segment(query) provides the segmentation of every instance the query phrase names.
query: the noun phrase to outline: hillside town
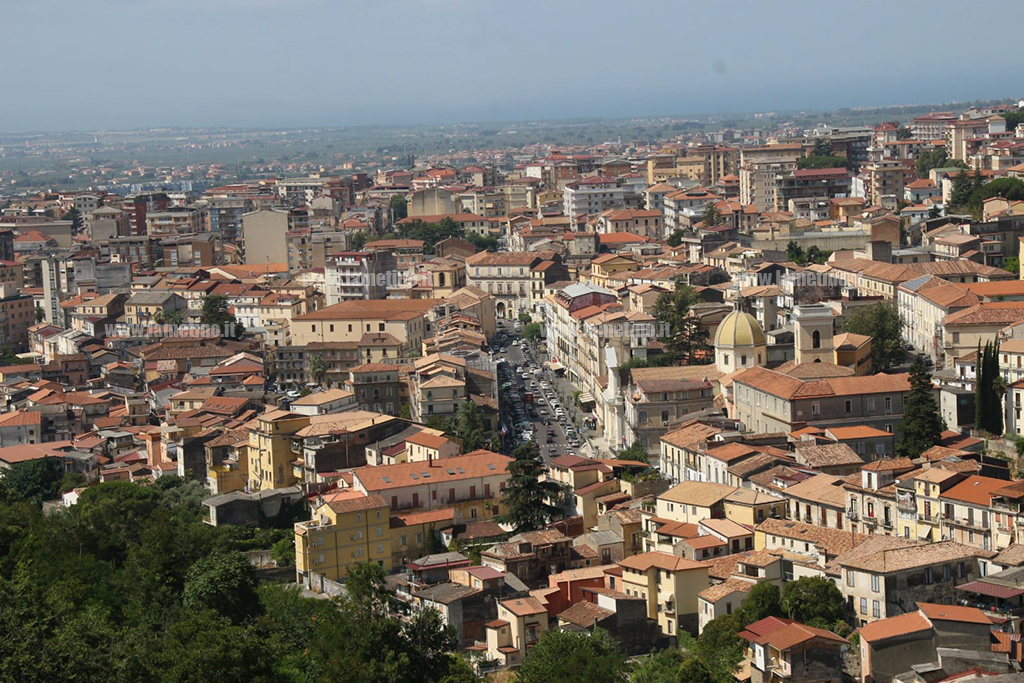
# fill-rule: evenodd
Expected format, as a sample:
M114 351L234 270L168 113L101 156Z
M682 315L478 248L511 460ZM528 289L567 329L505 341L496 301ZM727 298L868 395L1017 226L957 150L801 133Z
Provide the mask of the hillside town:
M588 680L838 683L1024 681L1024 268L1024 101L1008 100L860 126L701 129L665 139L487 149L322 163L271 163L225 185L227 164L80 167L73 189L34 186L24 177L0 187L0 501L0 600L60 616L47 629L1 649L0 674L29 669L37 643L74 649L120 640L86 619L162 619L184 608L195 621L166 637L187 650L187 629L209 634L210 661L246 680L574 681L566 667L593 668ZM278 637L274 676L257 677L244 629L267 629ZM396 668L430 655L422 670L361 668L396 635L412 643ZM356 637L324 610L340 609L381 638L333 660ZM185 655L163 640L148 664L170 672ZM142 669L118 669L118 678L148 679ZM60 667L37 675L55 681L71 675ZM23 609L9 623L36 623Z

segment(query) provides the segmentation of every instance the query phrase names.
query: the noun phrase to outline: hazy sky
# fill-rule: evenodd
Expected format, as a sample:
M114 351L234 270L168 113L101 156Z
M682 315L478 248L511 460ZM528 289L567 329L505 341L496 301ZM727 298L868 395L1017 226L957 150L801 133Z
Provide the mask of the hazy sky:
M1024 17L1022 0L865 0L850 2L787 0L543 0L0 0L0 130L85 129L187 125L283 126L473 121L603 116L611 117L894 104L1024 96L1024 88L1010 33L992 28L992 41L976 37L970 26L1017 26Z

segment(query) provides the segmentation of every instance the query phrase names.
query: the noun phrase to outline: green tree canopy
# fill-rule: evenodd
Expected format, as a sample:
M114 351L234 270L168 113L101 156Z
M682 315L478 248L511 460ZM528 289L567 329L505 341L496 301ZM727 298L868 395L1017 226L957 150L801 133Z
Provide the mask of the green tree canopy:
M872 337L872 361L876 369L885 370L898 365L903 362L906 352L902 337L903 321L894 305L886 302L879 302L870 306L858 307L847 317L844 326L844 331Z
M389 209L393 222L396 223L408 216L408 203L405 197L398 195L393 195L389 201Z
M805 624L821 628L832 629L836 623L844 618L844 602L842 594L833 582L822 577L803 577L795 581L787 582L784 586L782 596L782 605L788 617Z
M13 464L9 469L0 470L0 500L7 504L26 501L39 505L46 500L51 500L58 497L65 474L61 462L55 458L41 458L34 460L29 460Z
M627 670L626 657L616 642L603 630L595 629L593 633L582 631L567 631L553 629L545 632L531 652L527 656L518 672L517 683L524 683L618 683L622 681Z
M257 598L255 571L247 556L240 552L216 552L196 562L187 573L183 593L183 604L185 608L194 611L212 609L222 616L237 624L258 615L260 604Z
M677 228L668 236L667 241L668 246L673 247L679 246L682 242L682 240L686 233L683 229Z
M666 353L670 355L672 360L684 365L693 365L706 364L713 361L713 350L709 342L709 335L707 330L696 316L689 315L692 307L701 301L699 293L688 285L678 281L674 290L660 295L654 304L653 315L658 323L658 335L660 340L665 343Z
M510 476L502 497L502 505L504 512L495 519L499 522L512 525L517 533L536 530L543 527L560 512L559 507L551 502L559 499L563 492L561 485L551 480L540 481L544 470L537 444L531 441L520 445L513 453L513 459L507 466Z
M781 599L781 593L778 586L768 581L761 581L753 586L737 612L740 629L748 625L765 618L773 616L779 617L784 615Z
M648 459L647 450L638 438L627 448L619 452L617 456L619 460L635 461L647 463Z
M227 336L240 337L243 331L235 316L230 310L230 303L227 297L223 295L212 294L203 296L200 320L203 325L215 326L226 332Z
M924 356L919 355L910 368L910 382L911 388L904 405L902 434L897 447L897 454L902 457L917 458L925 451L939 442L942 429L942 420L935 398L931 375L924 361Z

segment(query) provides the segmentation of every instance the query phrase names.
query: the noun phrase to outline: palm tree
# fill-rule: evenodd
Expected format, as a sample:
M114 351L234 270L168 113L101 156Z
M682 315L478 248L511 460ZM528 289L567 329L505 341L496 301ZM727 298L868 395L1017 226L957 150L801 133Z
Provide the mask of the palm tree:
M327 371L325 362L321 355L317 354L310 358L309 367L309 371L314 382L319 385L323 384L326 377L326 373Z

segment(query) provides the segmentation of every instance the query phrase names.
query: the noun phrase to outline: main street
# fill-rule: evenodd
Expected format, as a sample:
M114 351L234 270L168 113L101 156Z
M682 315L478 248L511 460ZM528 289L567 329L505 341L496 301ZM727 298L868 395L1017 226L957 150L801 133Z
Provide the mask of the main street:
M522 338L515 332L512 321L499 321L499 327L511 335L503 351L495 355L495 360L504 359L514 371L524 366L530 370L530 378L523 382L513 378L514 389L521 398L527 393L533 393L537 415L532 417L527 411L526 418L531 424L535 441L545 462L558 455L573 453L579 454L579 449L570 445L566 433L566 427L573 426L577 412L572 404L571 393L565 399L565 391L556 383L560 381L544 368L543 363L536 353L530 352L532 360L528 361L525 356ZM512 402L504 400L507 393L502 396L502 420L512 429L515 421ZM566 421L562 424L555 416L550 401L551 396L555 398L566 412ZM553 443L547 443L549 429L554 431ZM547 382L551 388L546 393L541 386L541 382ZM541 378L536 378L534 371L539 368L542 372ZM499 376L499 387L505 380ZM512 344L513 339L520 342L516 345ZM551 425L543 424L546 418ZM547 415L541 414L541 410L547 411Z

